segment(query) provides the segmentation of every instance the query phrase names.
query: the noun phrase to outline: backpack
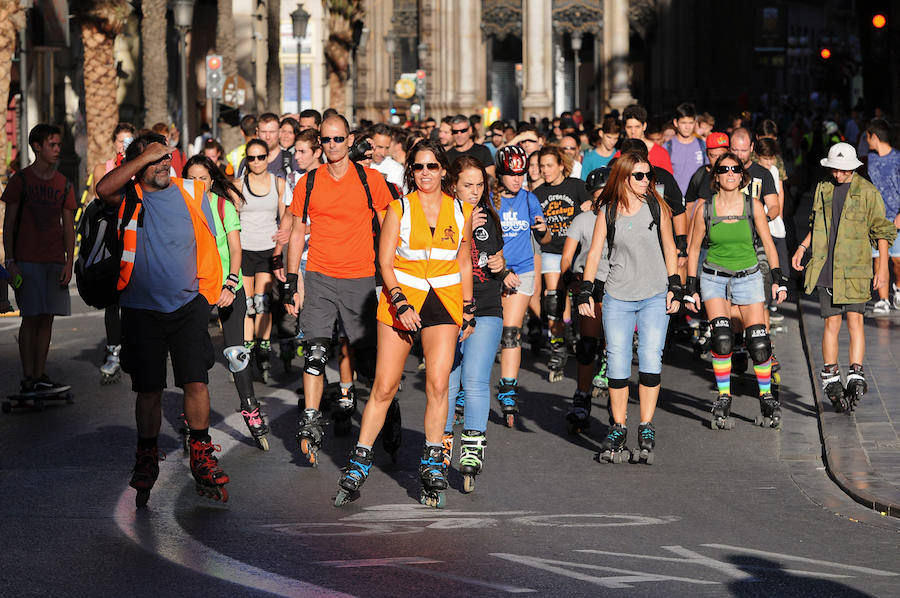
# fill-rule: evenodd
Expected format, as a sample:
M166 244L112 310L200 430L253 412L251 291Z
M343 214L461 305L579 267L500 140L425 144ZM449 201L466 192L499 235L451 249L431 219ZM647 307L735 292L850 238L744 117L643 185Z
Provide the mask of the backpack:
M736 218L733 216L721 216L711 217L709 208L710 204L715 201L715 194L709 201L705 201L703 207L703 215L705 227L705 233L702 245L703 248L708 248L709 232L712 225L728 220L729 221L740 220L745 219L749 220L751 233L754 246L758 255L761 244L755 227L753 201L752 197L747 193L743 193L744 203L743 216Z
M96 308L101 309L117 304L119 299L117 287L123 247L121 240L125 229L140 201L132 185L128 185L124 196L125 208L121 223L118 222L118 210L110 207L97 198L86 207L78 228L80 238L79 253L73 269L79 294L86 304ZM142 224L143 210L139 216L138 226Z
M614 205L606 205L606 218L607 232L606 243L608 250L608 254L611 255L613 247L615 232L615 228L616 211ZM655 226L661 251L663 246L662 244L660 224L661 216L661 209L657 200L651 195L646 196L648 207L651 213L652 219L651 227Z

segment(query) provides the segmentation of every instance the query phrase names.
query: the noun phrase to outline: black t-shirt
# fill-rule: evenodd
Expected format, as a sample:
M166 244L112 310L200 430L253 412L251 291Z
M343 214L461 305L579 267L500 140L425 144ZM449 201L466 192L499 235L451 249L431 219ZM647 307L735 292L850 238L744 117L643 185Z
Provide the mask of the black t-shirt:
M704 187L709 188L711 182L709 174L709 170L707 164L699 167L692 176L684 196L685 203L692 203L702 196L701 191Z
M534 192L540 202L546 223L552 235L551 241L547 244L542 246L542 251L546 253L561 254L563 249L569 225L572 221L581 211L581 204L590 199L583 180L570 177L565 179L558 185L554 186L546 183L537 188Z
M672 211L673 217L685 212L685 206L684 199L676 180L670 172L661 167L653 166L656 183L656 189L659 194L666 202Z
M817 281L816 286L828 288L833 288L833 276L834 250L840 221L849 189L851 183L847 182L842 184L835 185L833 194L832 205L832 221L828 229L828 251L826 259Z
M765 196L777 194L777 190L774 181L770 172L756 162L752 162L747 170L751 177L749 187L752 197L762 202ZM709 182L700 182L699 197L708 200L712 197L713 193ZM710 181L710 176L708 172L706 176L706 181Z
M454 147L447 152L448 160L451 165L460 157L464 155L470 156L480 161L485 168L493 166L493 160L489 149L484 145L475 143L468 150L460 151Z
M483 316L489 316L502 317L502 306L501 301L502 281L496 278L487 266L488 257L500 251L503 247L502 233L498 231L497 222L488 214L487 221L484 225L473 230L473 240L470 245L472 257L473 275L473 293L476 303L476 317Z

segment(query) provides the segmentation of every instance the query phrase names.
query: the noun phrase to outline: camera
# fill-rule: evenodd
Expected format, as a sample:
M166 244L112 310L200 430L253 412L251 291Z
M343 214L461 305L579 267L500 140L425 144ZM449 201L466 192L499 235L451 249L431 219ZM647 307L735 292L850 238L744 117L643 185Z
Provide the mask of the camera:
M371 156L373 149L370 139L364 137L353 144L350 149L348 155L350 160L356 162L371 158Z

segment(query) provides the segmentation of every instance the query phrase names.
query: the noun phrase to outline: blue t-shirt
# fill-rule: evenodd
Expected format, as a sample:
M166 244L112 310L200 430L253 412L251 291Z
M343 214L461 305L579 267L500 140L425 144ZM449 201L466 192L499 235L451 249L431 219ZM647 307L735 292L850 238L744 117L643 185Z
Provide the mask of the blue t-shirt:
M167 189L154 192L144 192L141 212L142 222L137 231L135 264L129 283L120 296L120 306L170 313L182 307L195 298L200 290L197 275L196 240L191 217L184 199L177 185L172 183ZM207 222L214 222L209 203L204 196L202 204ZM185 180L185 188L191 193L193 181Z
M532 231L531 227L535 222L535 216L544 216L537 197L523 188L513 197L501 197L500 214L504 245L503 250L508 269L518 274L532 272L534 268L534 252L532 246Z
M601 167L607 166L615 154L615 152L605 157L600 155L594 148L584 153L582 165L581 179L586 181L591 171Z
M885 204L887 218L892 222L900 210L900 151L892 148L887 155L881 156L874 152L868 153L868 171L871 181L881 194Z
M686 194L692 176L698 168L706 163L705 147L700 139L694 138L690 143L683 144L673 137L666 145L673 167L673 173L682 195Z

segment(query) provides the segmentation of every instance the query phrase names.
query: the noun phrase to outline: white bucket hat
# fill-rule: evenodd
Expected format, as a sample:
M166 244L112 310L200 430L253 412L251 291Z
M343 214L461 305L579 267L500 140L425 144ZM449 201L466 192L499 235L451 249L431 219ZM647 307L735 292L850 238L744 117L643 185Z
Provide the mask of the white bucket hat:
M863 164L857 157L855 148L851 145L844 142L834 144L829 150L827 158L821 159L820 163L823 167L849 171L856 169Z

